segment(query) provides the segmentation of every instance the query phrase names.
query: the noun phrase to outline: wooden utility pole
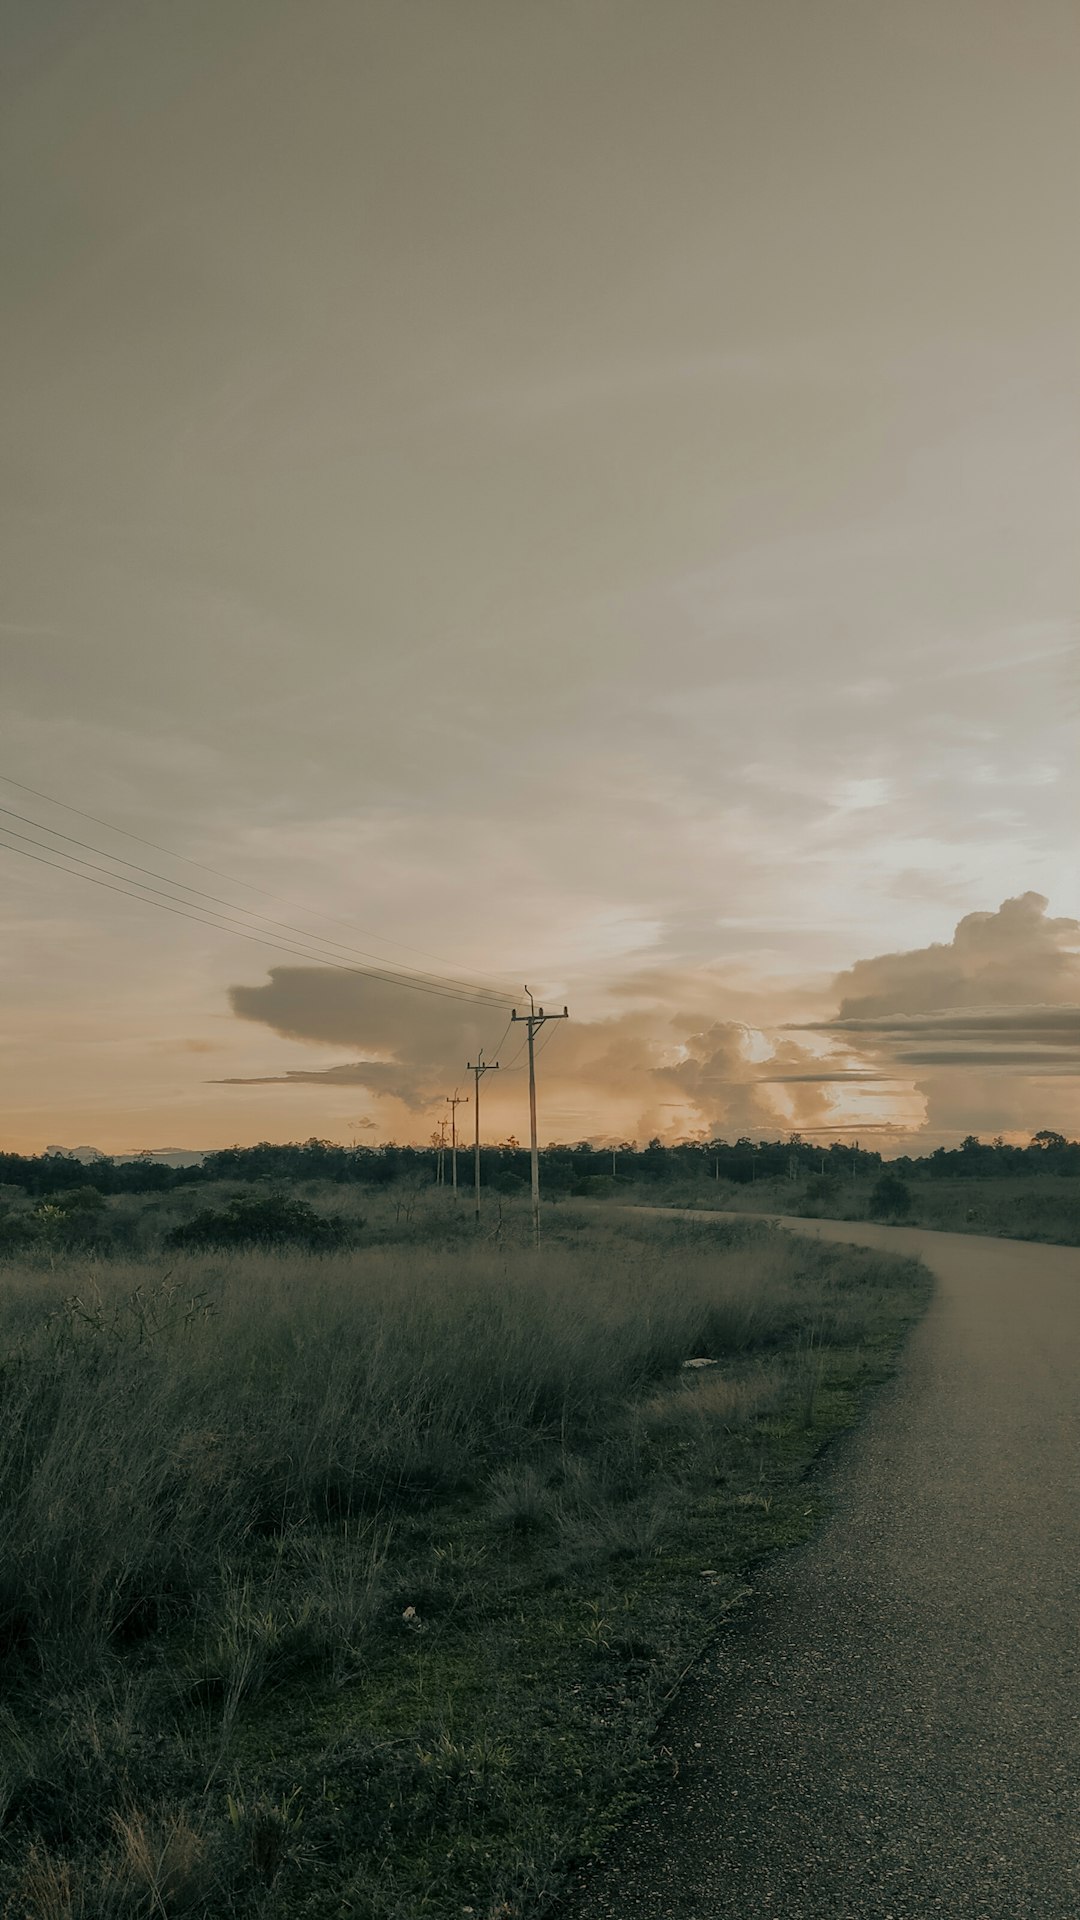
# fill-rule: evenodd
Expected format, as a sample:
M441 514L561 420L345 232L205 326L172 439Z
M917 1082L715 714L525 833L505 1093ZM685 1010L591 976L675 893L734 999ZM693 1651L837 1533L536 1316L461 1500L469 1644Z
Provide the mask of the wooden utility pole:
M479 1224L480 1217L481 1154L480 1149L480 1080L485 1072L499 1069L499 1062L484 1064L481 1049L477 1063L467 1063L468 1069L474 1076L474 1210L476 1223Z
M558 1014L545 1013L543 1006L536 1010L532 995L526 985L525 991L530 1001L530 1013L520 1016L515 1008L511 1016L512 1023L523 1021L527 1026L529 1073L532 1208L534 1245L539 1246L540 1234L539 1177L535 1071L535 1033L546 1021L566 1019L570 1016L566 1007Z
M455 1094L447 1097L447 1102L451 1107L451 1142L452 1189L456 1193L458 1184L457 1169L456 1108L458 1104L468 1104L468 1097L459 1095L455 1088Z

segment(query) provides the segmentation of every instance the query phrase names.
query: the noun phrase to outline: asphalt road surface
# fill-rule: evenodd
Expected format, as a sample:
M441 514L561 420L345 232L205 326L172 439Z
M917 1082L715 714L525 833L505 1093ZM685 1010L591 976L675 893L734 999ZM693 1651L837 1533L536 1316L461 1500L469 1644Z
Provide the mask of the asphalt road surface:
M937 1276L936 1298L863 1426L835 1450L824 1480L833 1501L830 1520L809 1546L775 1558L758 1574L745 1618L720 1638L661 1733L673 1775L558 1910L569 1920L1080 1920L1080 1250L903 1228L791 1220L796 1230L921 1255Z

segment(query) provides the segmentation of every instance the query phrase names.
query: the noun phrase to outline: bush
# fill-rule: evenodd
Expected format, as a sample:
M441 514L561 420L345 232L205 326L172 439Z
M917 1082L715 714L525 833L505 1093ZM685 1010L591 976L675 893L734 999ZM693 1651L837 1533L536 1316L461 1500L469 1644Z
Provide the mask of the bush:
M101 1193L93 1186L85 1185L80 1187L58 1191L49 1197L49 1204L65 1215L80 1213L85 1215L99 1214L105 1210L106 1202Z
M874 1185L869 1198L869 1211L872 1218L899 1218L908 1215L911 1207L911 1192L904 1180L895 1174L887 1172L881 1175Z
M199 1250L205 1248L299 1246L314 1251L338 1249L348 1239L348 1228L342 1219L320 1215L305 1201L282 1194L236 1198L223 1210L205 1209L167 1233L163 1243L167 1248ZM355 1221L354 1227L362 1227L363 1221Z
M616 1191L616 1180L610 1175L589 1174L579 1178L571 1188L572 1196L582 1198L600 1198L609 1196Z
M840 1183L834 1175L828 1173L812 1176L807 1185L803 1202L803 1211L809 1213L828 1213L839 1204L840 1196Z
M32 1243L34 1236L29 1215L15 1211L3 1203L0 1203L0 1254L19 1252Z
M98 1194L91 1188L58 1194L40 1202L31 1210L12 1210L0 1204L0 1255L39 1250L53 1257L58 1253L86 1251L92 1247L110 1251L112 1243L108 1210Z

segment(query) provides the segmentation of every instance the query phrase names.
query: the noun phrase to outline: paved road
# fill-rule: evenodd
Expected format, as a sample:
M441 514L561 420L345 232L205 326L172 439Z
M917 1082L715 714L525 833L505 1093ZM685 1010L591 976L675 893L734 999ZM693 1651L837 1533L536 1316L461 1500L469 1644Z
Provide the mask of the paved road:
M789 1221L798 1231L920 1254L938 1276L936 1299L910 1342L900 1374L882 1390L865 1425L838 1449L829 1473L833 1517L811 1545L773 1561L759 1576L745 1621L721 1639L663 1734L681 1770L560 1909L566 1920L1060 1920L1080 1918L1080 1250L844 1222Z

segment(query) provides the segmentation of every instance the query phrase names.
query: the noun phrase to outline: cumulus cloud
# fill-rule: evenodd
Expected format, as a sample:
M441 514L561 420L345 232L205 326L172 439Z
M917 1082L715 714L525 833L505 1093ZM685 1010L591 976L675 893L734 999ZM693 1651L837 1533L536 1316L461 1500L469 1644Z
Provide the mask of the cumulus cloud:
M736 1017L741 992L717 968L644 969L612 993L616 1011L547 1029L541 1073L541 1129L545 1138L679 1136L684 1134L774 1136L787 1130L867 1133L874 1127L945 1137L958 1131L1022 1130L1072 1123L1067 1082L1080 1076L1080 921L1051 917L1045 897L1031 892L961 920L951 941L862 959L836 978L833 1014L813 1022L779 1025L776 1004L751 995L752 1017ZM276 966L261 985L235 986L230 995L233 1013L290 1041L338 1052L326 1066L315 1060L224 1084L349 1087L365 1093L383 1131L415 1133L417 1116L442 1107L448 1089L465 1081L467 1060L502 1057L500 1072L485 1083L485 1128L521 1131L523 1034L497 1009L409 991L392 983L325 967ZM1048 1106L1048 1085L1059 1090Z
M561 1138L575 1130L565 1123L577 1115L592 1115L592 1128L640 1138L698 1130L711 1134L770 1133L826 1115L825 1084L816 1074L799 1075L812 1059L798 1042L784 1037L775 1047L745 1021L705 1019L699 1010L707 988L699 973L680 980L669 974L658 992L656 982L639 982L634 1005L604 1017L576 1020L546 1031L543 1076L545 1131ZM443 1103L447 1089L465 1078L465 1065L482 1047L491 1062L501 1046L501 1075L484 1085L487 1113L511 1117L521 1105L520 1084L509 1077L523 1073L523 1034L490 1009L422 995L379 981L322 967L274 967L263 985L234 987L229 995L234 1013L293 1041L348 1048L352 1058L326 1066L306 1065L271 1073L232 1078L216 1084L349 1086L366 1091L379 1103L398 1102L412 1117ZM769 1089L774 1084L783 1089L780 1106ZM384 1104L388 1124L396 1118Z
M1080 920L1050 916L1046 897L1030 892L1004 902L996 912L971 913L960 921L950 942L860 960L835 981L840 1006L834 1018L812 1024L812 1030L841 1042L883 1070L911 1074L927 1102L927 1131L1024 1129L1047 1122L1044 1080L1080 1077Z
M951 942L862 960L837 978L840 1021L923 1012L938 1015L947 1009L981 1009L1030 1008L1080 1001L1080 920L1048 917L1046 897L1030 892L1004 902L996 912L971 912L960 921Z

